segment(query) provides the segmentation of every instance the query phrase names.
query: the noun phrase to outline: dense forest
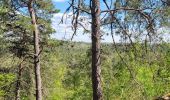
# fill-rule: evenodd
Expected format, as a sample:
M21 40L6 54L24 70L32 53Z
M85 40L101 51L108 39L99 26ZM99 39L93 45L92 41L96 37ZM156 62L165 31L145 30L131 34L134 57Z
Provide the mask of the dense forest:
M52 34L57 34L57 30L53 29L52 24L52 17L61 11L54 4L54 0L0 0L0 100L170 100L170 44L168 39L170 31L170 0L67 0L68 4L59 24L66 23L68 16L71 20L72 37L68 40L61 40L51 37ZM77 34L82 34L79 30L83 30L83 34L88 34L91 36L91 42L78 42L72 41ZM100 42L104 39L107 40L106 36L112 37L112 42ZM116 41L118 37L121 39Z

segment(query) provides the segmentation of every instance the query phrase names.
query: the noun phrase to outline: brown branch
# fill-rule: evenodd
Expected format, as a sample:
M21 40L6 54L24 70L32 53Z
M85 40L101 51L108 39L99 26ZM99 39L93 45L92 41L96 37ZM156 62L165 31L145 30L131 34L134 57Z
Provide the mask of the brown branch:
M72 6L74 9L82 11L88 14L92 14L90 12L86 11L86 10L81 8L80 6L78 7L77 7L74 5L70 3L69 2L70 6Z
M68 11L69 11L72 6L70 5L66 10L63 15L60 22L59 23L59 24L63 23L64 17ZM72 0L71 4L72 3L73 5L74 1L75 0Z
M106 10L101 11L101 13L109 12L113 12L111 13L116 12L120 10L124 10L135 11L141 11L146 9L141 9L129 8L125 7L122 7L114 9Z
M82 26L85 31L91 31L87 29L86 29L84 25L81 23L77 23L81 26Z
M77 31L78 25L78 19L80 14L80 10L78 9L77 9L76 13L77 11L75 19L73 16L73 21L72 25L73 23L74 32L71 38L72 41L73 39L73 38ZM78 8L81 8L80 7L80 0L78 2ZM74 21L75 21L75 22L74 23Z

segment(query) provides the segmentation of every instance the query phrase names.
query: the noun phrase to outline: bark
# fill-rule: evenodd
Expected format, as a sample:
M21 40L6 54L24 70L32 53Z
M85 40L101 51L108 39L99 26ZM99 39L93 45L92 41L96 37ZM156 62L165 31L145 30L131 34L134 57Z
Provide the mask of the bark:
M40 53L39 38L39 31L37 26L36 17L34 9L32 5L33 5L33 0L29 0L30 2L28 5L28 9L31 17L32 19L32 24L34 28L33 32L34 40L34 65L35 75L36 89L36 100L42 100L42 85L41 80L40 65L40 58L39 53Z
M92 18L92 37L91 35L92 41L92 79L93 95L93 100L102 100L102 94L101 79L101 73L100 62L101 64L100 59L100 4L99 0L92 0L91 14Z
M17 77L16 90L16 95L15 100L20 100L20 92L21 82L22 68L22 62L21 62L18 67L18 77L17 75L18 79Z

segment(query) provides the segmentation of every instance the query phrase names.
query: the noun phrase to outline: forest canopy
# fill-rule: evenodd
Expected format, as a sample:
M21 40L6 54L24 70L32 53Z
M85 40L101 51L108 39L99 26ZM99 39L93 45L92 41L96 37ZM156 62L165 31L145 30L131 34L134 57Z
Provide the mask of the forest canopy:
M62 1L68 3L68 6L65 6L65 11L59 9L56 5L62 4L51 0L0 0L0 99L5 100L77 100L159 100L170 100L170 62L170 46L169 41L170 23L170 0L76 0ZM63 14L59 22L55 27L64 23L71 25L70 28L66 28L64 29L72 32L70 40L58 40L57 37L52 38L52 34L57 34L61 29L55 30L52 25L54 18L53 16L60 12ZM81 42L71 41L79 34L84 35L88 34L91 38L90 42ZM108 37L111 38L111 42L102 42L103 39L108 40ZM70 23L66 23L68 19ZM117 41L119 36L119 41Z

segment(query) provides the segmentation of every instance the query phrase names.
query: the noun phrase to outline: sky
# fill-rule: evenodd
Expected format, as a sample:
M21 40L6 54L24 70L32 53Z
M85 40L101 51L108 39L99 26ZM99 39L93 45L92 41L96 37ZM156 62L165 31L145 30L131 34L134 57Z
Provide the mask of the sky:
M69 6L68 0L53 0L53 2L55 6L55 8L60 10L60 12L56 14L55 13L52 19L52 26L56 31L57 32L52 35L52 38L55 38L61 40L69 40L67 41L71 40L71 38L74 32L72 31L71 26L71 18L67 18L67 21L63 21L66 23L60 23L62 17L64 13ZM89 35L87 34L83 35L82 32L83 34L82 30L83 31L81 28L80 30L78 30L76 35L74 37L72 41L86 42L90 42L91 40ZM66 19L66 17L63 18Z
M68 1L70 0L52 0L56 8L57 9L62 10L59 12L63 13L66 9L66 8L70 6L69 5Z
M63 18L68 20L64 21L64 23L60 23L62 17L64 13L69 6L68 0L52 0L55 6L55 8L60 10L60 12L56 14L55 13L52 19L51 18L52 22L52 26L56 31L53 35L52 33L52 38L58 39L61 40L66 40L70 41L73 34L74 33L71 27L71 17L68 17L69 15L68 13L67 16L68 14L67 19L66 16ZM91 40L90 33L86 34L83 34L83 28L78 28L77 34L74 37L72 41L83 42L91 42ZM103 36L101 41L104 42L113 42L112 37L109 35L105 35ZM114 34L114 39L116 42L120 42L120 37L115 35ZM104 3L101 2L101 8L102 10L105 9ZM87 29L91 29L90 25L86 25ZM106 32L110 31L108 29L104 29L100 28ZM81 23L85 24L88 22L85 21ZM167 37L167 36L168 35L164 36Z
M71 26L71 18L67 17L67 21L65 23L59 24L63 15L63 14L69 6L69 5L68 1L70 0L52 0L55 6L55 8L60 10L60 12L56 14L55 13L52 19L52 26L56 31L57 32L52 35L52 38L55 38L61 40L71 40L71 38L74 32L72 31ZM76 35L74 37L72 41L85 42L91 42L91 40L90 33L86 34L83 34L83 28L79 28ZM112 40L111 36L107 36L105 35L101 41L104 42L112 42ZM116 37L115 40L118 41L119 41L119 37ZM90 29L90 25L86 26L89 28L87 29ZM82 22L83 24L87 22Z

